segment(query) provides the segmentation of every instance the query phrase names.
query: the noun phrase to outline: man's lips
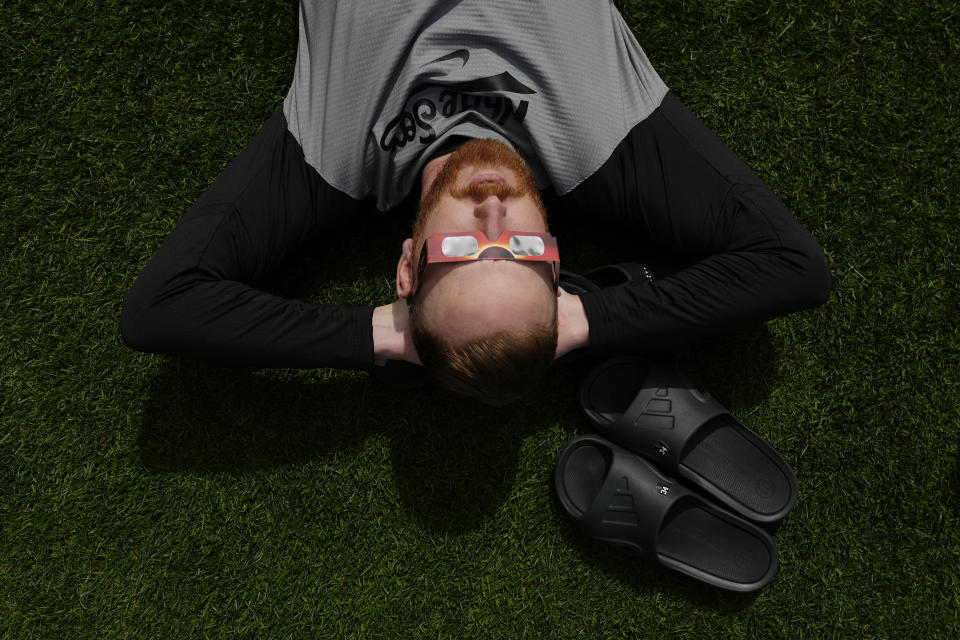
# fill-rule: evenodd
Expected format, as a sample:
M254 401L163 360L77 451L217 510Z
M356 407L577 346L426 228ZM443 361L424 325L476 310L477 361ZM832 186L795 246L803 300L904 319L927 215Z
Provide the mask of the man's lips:
M481 183L492 182L507 184L507 179L500 174L495 172L483 172L474 177L470 182L468 186Z

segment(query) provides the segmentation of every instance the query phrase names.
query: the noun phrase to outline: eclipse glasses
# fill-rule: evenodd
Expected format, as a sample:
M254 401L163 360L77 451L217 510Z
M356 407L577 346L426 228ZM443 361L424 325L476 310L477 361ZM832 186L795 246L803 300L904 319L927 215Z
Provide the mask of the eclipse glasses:
M472 261L477 260L507 260L549 262L553 264L554 288L558 287L559 265L559 255L556 238L549 234L543 233L514 231L506 230L495 240L490 240L482 231L473 231L433 234L426 239L420 253L417 283L421 280L428 264Z

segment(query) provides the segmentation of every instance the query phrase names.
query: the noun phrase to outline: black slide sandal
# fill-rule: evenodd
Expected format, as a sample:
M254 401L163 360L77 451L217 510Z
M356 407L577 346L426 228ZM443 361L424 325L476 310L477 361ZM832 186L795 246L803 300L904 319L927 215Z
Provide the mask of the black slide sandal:
M645 265L638 263L618 263L595 268L585 273L581 276L590 281L601 289L619 286L632 281L641 281L654 282L654 275Z
M654 277L651 271L641 263L618 263L595 268L581 275L570 271L560 270L559 275L559 283L567 292L577 294L619 286L634 281L641 281L654 282Z
M702 490L739 515L760 523L774 523L783 519L795 505L799 485L791 467L771 445L743 424L707 393L697 389L668 361L621 357L601 363L588 374L581 385L580 404L588 420L607 438L650 459L670 473Z
M756 591L770 583L778 568L779 556L775 543L767 533L755 525L707 501L661 473L639 456L598 436L588 434L572 439L560 454L554 476L555 490L561 507L587 535L592 538L652 559L669 568L716 587L739 592Z
M598 291L599 287L591 280L579 274L561 269L559 272L559 286L569 293L578 295L584 293L594 291Z

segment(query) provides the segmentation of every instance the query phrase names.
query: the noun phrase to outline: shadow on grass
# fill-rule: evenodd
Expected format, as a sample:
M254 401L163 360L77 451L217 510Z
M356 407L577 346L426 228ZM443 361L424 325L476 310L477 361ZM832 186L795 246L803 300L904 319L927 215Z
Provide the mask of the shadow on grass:
M152 381L139 441L142 462L152 473L239 474L290 465L299 465L340 452L359 451L369 437L381 434L389 438L393 472L400 501L413 520L431 532L454 533L474 530L506 501L517 474L522 440L544 426L564 420L562 402L543 403L537 394L505 410L489 407L430 388L401 391L388 389L367 374L339 372L313 381L304 372L225 369L173 358ZM572 404L565 409L568 415L574 408Z
M352 400L362 402L363 381L355 378L338 378L322 384L268 378L249 370L223 369L183 360L171 360L151 382L150 395L139 440L142 461L150 471L211 474L223 472L241 474L261 469L302 463L335 450L358 446L372 431L372 427L351 417L346 403ZM339 410L330 410L332 397Z
M766 402L773 387L777 373L776 354L767 325L761 325L752 329L732 335L710 340L676 354L677 365L692 380L708 392L735 414Z

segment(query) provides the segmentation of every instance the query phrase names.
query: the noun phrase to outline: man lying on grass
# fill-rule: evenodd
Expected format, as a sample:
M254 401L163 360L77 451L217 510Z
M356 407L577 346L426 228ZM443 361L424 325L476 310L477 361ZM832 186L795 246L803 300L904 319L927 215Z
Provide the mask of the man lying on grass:
M120 322L124 341L134 349L194 357L233 366L371 368L390 358L423 364L441 385L497 405L526 394L554 359L577 347L620 353L668 350L824 302L830 287L829 271L820 247L758 177L668 90L610 0L440 2L431 0L325 2L301 0L296 72L284 102L248 145L187 212L129 290ZM422 197L412 236L403 243L397 269L397 301L381 307L318 305L280 298L258 289L255 284L302 246L339 242L332 228L359 215L368 197L380 211L391 211L419 186ZM557 287L557 246L549 231L541 191L550 197L552 215L570 215L578 224L619 229L636 242L638 262L652 252L669 255L685 266L667 276L574 296Z

